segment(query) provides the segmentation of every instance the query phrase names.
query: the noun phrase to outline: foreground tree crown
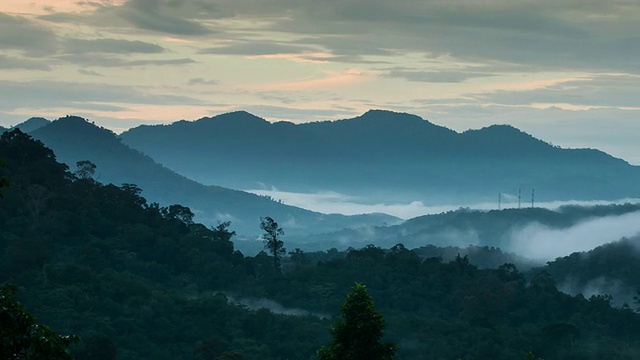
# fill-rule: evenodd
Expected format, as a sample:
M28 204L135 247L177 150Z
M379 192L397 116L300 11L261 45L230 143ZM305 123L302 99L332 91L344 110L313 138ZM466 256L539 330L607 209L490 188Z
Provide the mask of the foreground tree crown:
M0 358L17 360L24 359L71 360L71 356L66 349L73 342L80 341L77 336L62 336L57 334L47 326L37 324L36 319L17 301L17 286L10 284L5 284L0 287Z
M341 319L330 331L333 337L329 345L319 349L317 353L320 360L389 360L396 359L396 348L394 344L381 342L385 322L381 313L376 310L373 301L364 285L356 283L346 300L341 307Z

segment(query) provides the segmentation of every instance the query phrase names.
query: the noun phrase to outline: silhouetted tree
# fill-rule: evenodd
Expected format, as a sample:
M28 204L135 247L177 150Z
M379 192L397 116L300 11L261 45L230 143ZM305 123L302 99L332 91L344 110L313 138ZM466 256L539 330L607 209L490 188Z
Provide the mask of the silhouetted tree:
M316 353L321 360L388 360L395 359L396 346L391 343L382 343L384 320L383 315L376 310L365 286L356 282L351 293L348 294L346 300L341 307L341 319L331 330L333 339L328 346L320 348Z
M95 164L88 160L84 160L76 162L77 169L75 172L76 177L79 179L91 179L95 173L96 168Z
M286 250L283 241L279 238L284 235L283 229L270 217L260 218L260 228L265 232L262 237L265 244L265 248L267 248L274 258L274 267L276 272L280 272L280 260L282 256L286 254Z

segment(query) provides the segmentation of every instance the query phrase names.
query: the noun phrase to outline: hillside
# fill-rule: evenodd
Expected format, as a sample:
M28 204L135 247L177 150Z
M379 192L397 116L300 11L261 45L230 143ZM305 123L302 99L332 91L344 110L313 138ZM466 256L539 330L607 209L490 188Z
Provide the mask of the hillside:
M224 225L211 229L195 223L184 209L159 207L146 201L135 187L107 185L69 173L66 166L57 162L52 151L17 130L0 136L0 154L7 159L7 167L0 170L0 175L13 181L0 202L0 284L9 281L19 284L21 302L43 322L59 333L80 335L85 341L70 349L77 359L133 360L142 358L182 360L234 359L243 360L311 359L318 348L327 342L333 319L350 288L357 282L366 284L377 308L386 318L386 339L398 345L398 359L522 359L528 351L547 359L637 359L640 352L640 316L629 309L614 309L605 297L570 296L560 292L546 272L534 272L529 280L509 263L496 269L480 269L459 255L450 263L434 257L425 258L399 244L386 250L372 245L339 254L334 250L327 251L327 261L312 263L302 251L288 257L282 272L275 270L273 258L264 252L250 258L234 250L232 229Z
M16 125L11 128L12 129L18 128L25 133L29 133L47 125L52 122L42 117L33 117L21 123Z
M288 230L288 234L309 233L335 230L353 226L376 225L397 222L395 218L380 214L363 215L350 217L341 215L326 215L282 204L271 199L244 192L216 186L206 186L186 178L156 163L149 157L125 145L110 131L96 126L79 117L65 117L55 121L30 133L35 138L40 140L47 146L54 150L60 160L74 170L76 162L88 159L97 165L95 179L101 182L119 184L128 183L135 184L144 190L143 195L151 201L157 202L164 206L175 204L182 204L191 208L196 215L197 221L210 225L215 225L219 222L232 221L234 227L240 235L254 236L260 233L258 225L260 217L270 216L281 222ZM224 167L218 166L216 172L227 172Z
M480 201L494 201L498 193L517 193L519 187L528 193L535 187L538 200L599 199L614 199L639 196L640 168L594 149L560 149L508 125L497 125L461 133L436 125L414 115L377 110L373 110L355 118L342 120L296 124L285 122L270 123L247 112L235 112L195 121L180 121L170 125L140 126L123 133L123 142L139 150L179 173L204 183L213 183L237 189L253 189L272 186L286 191L309 192L329 190L357 196L366 201L406 201L421 200L428 204L443 203L470 203ZM214 171L219 167L226 168L225 172Z
M414 218L397 225L372 227L364 229L346 229L327 234L315 234L294 239L297 246L305 250L314 251L329 247L334 247L339 250L371 244L387 247L400 243L411 249L429 246L465 248L469 246L494 247L509 253L514 253L521 257L532 258L539 263L580 250L586 250L609 241L616 241L625 236L632 236L640 232L640 203L630 204L587 206L567 205L555 210L532 208L493 210L489 211L464 209ZM516 261L524 265L523 261Z
M561 289L570 294L582 293L586 296L597 294L607 294L612 296L612 301L618 305L625 303L632 305L634 301L634 296L640 296L640 253L640 235L600 246L587 252L577 252L548 263L546 268L556 281Z

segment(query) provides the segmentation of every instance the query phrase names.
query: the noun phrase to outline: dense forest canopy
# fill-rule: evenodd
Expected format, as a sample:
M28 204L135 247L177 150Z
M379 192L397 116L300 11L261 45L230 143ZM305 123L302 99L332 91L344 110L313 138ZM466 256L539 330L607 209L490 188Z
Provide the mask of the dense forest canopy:
M529 351L544 359L636 359L640 357L640 315L629 306L613 307L609 296L571 296L558 290L554 266L523 273L514 264L480 268L461 255L448 262L439 257L424 257L400 244L387 248L371 245L342 252L333 249L309 254L295 248L281 263L281 271L274 266L274 258L264 251L253 257L245 256L233 247L233 223L210 227L193 222L189 208L178 205L164 207L147 201L136 184L104 185L92 178L85 167L71 169L57 162L53 152L17 129L0 136L0 156L7 161L0 174L11 182L0 202L0 283L12 282L21 287L18 295L24 306L59 334L78 334L84 341L69 348L77 359L94 359L96 354L108 354L103 359L315 359L317 349L331 341L329 331L345 298L356 282L365 284L376 307L386 320L384 341L397 344L397 359L522 359Z

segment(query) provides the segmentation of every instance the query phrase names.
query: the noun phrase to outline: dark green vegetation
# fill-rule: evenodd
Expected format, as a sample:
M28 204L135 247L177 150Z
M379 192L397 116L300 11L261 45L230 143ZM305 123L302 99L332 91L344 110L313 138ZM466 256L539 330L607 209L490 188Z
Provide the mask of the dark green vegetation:
M556 259L548 264L547 269L563 290L569 293L598 294L607 294L611 296L610 301L618 305L627 304L631 305L634 301L633 297L640 295L640 236L600 246L586 253L575 253L568 256ZM640 302L636 306L640 307Z
M535 187L539 200L595 199L617 199L627 197L639 197L640 168L596 150L587 149L573 150L561 149L537 139L510 126L500 125L459 133L431 123L413 115L373 110L353 119L297 124L285 122L271 123L245 112L235 112L192 122L180 121L170 125L140 126L120 135L126 144L140 150L179 173L207 184L213 183L238 189L259 188L259 182L289 191L310 192L330 190L382 201L407 201L424 200L427 204L456 202L465 204L476 201L495 201L499 192L517 193L519 187L528 194Z
M18 302L16 295L18 291L16 285L7 284L0 286L0 358L15 360L28 359L37 360L63 360L72 359L66 348L73 342L80 340L73 336L60 336L48 327L37 323L35 318Z
M250 258L234 250L232 227L223 224L213 229L193 222L190 210L180 205L164 206L146 202L136 184L103 185L88 176L80 178L55 161L53 152L20 132L12 131L0 136L0 156L8 161L0 176L12 180L0 202L0 283L13 282L22 287L18 295L25 307L59 334L77 334L85 340L71 349L77 359L91 359L102 353L105 359L253 359L313 359L318 348L332 340L328 332L335 320L319 318L320 314L334 315L355 282L366 284L373 301L386 320L385 341L398 344L398 359L521 359L528 350L545 359L640 359L640 316L630 309L613 309L606 297L569 296L558 291L551 276L544 272L522 274L511 264L495 269L480 269L461 256L448 263L439 258L425 258L399 244L387 250L372 246L343 253L333 250L316 254L297 251L282 261L282 274L274 269L273 257L264 252ZM305 309L308 315L286 316L233 304L229 298L271 299L288 308Z
M326 346L319 349L317 353L320 360L340 360L344 359L361 360L391 360L395 359L396 348L394 344L380 342L383 336L384 322L384 316L376 310L365 286L361 284L356 284L341 307L341 317L337 324L331 329L333 340Z
M87 160L97 165L95 177L99 182L116 184L129 183L137 184L144 191L143 195L150 201L157 202L164 206L177 203L187 206L195 213L197 221L209 225L215 225L219 222L232 221L236 232L242 236L256 238L261 233L256 220L267 213L285 223L296 224L288 230L289 234L331 231L353 226L380 225L384 223L395 223L398 219L387 215L377 214L356 216L326 215L283 204L269 198L216 186L206 186L186 178L156 163L152 159L125 145L110 131L96 126L79 117L65 117L35 129L30 135L40 140L48 147L54 150L59 159L74 169L77 162ZM212 167L217 172L227 172L220 163Z

